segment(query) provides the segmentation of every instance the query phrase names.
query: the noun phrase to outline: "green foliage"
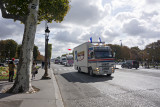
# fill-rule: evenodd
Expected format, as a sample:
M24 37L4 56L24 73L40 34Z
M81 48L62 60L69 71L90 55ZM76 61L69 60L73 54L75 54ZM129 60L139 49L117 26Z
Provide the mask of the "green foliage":
M122 59L126 60L130 59L130 49L126 46L122 46L121 49L122 55Z
M34 45L33 52L33 56L34 60L36 60L39 52L38 47ZM20 54L22 46L21 43L19 46L18 44L17 53L18 59L20 56Z
M131 47L131 50L134 50L138 52L141 51L138 47L138 46L134 47Z
M51 59L52 51L52 44L48 44L48 58Z
M17 50L17 55L18 59L19 59L22 46L23 45L18 45Z
M115 51L115 59L122 59L122 57L121 46L117 45L108 44L111 48L114 53Z
M40 0L39 6L38 17L38 23L39 23L44 20L45 20L51 23L52 21L53 20L57 22L59 22L63 21L64 17L67 13L70 7L69 2L71 1L67 0ZM32 0L2 0L3 4L4 4L7 11L9 13L13 15L14 15L26 18L29 13L28 6L29 8L29 2L30 4Z
M59 22L63 21L64 15L65 17L70 7L69 4L69 0L40 0L39 9L39 21L46 20L49 22L53 22L51 21L53 20L57 22Z
M38 52L38 47L36 46L34 46L33 52L33 56L34 60L37 60Z
M0 43L0 57L1 61L0 62L4 62L6 58L5 45L6 44L4 40L1 40Z
M2 59L6 60L4 59L8 58L10 59L16 56L16 52L18 44L16 44L18 43L13 40L9 39L7 40L1 40L0 43L0 51L1 55L0 55Z
M28 10L28 6L31 1L32 0L2 0L2 1L5 5L5 7L8 13L15 15L22 16L22 17L28 15L29 11Z
M154 62L160 62L160 40L156 41L158 42L154 42L152 43L147 45L144 50L139 49L138 46L129 48L126 46L115 45L109 44L110 48L111 46L112 51L116 53L115 58L117 60L130 60L128 59L142 61L147 61L147 60L151 62L153 61Z
M131 47L130 52L131 50L131 59L138 60L140 60L138 61L142 60L141 50L137 47L139 46L135 47Z
M147 60L148 58L151 62L152 61L160 62L160 53L159 55L160 51L160 40L156 41L158 42L154 42L150 44L148 44L144 50L147 54L147 58L148 56Z
M15 57L16 54L17 44L18 46L17 42L14 41L14 40L8 39L10 40L6 40L6 50L10 53L8 54L9 58L11 58Z
M61 57L64 57L69 54L62 54Z

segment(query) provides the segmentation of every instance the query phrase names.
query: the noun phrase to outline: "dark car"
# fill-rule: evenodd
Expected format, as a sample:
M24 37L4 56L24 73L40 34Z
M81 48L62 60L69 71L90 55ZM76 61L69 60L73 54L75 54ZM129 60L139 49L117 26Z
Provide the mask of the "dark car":
M60 62L60 60L59 59L55 59L54 62L55 64L59 64Z
M123 68L129 68L127 69L137 68L135 69L139 68L139 62L135 60L128 60L120 66Z
M0 66L4 66L3 67L5 66L4 63L0 63Z

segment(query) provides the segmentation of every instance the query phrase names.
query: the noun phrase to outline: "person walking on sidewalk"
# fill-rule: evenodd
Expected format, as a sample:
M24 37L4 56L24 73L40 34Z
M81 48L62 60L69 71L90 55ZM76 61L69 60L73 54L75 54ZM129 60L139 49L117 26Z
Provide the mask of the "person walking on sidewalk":
M9 66L8 64L9 68L9 80L7 81L12 82L13 82L14 71L15 65L13 61L14 61L14 59L13 57L11 62L9 62Z
M43 60L41 65L43 70L44 66L44 61Z
M35 79L35 75L37 71L38 73L37 69L38 70L36 67L36 63L34 62L33 62L32 69L32 79Z

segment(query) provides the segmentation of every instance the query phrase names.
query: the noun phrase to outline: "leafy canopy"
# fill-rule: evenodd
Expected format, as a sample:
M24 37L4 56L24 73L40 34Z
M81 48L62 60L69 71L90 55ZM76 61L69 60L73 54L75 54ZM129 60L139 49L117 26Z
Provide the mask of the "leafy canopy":
M69 2L71 1L67 0L40 0L39 6L38 17L38 23L39 23L44 20L49 21L47 22L52 22L52 20L57 21L55 22L59 22L63 21L64 17L67 13L70 7ZM24 19L24 21L29 13L28 7L32 0L2 0L1 2L5 8L6 13L10 14L11 15L20 16L18 17L23 17ZM20 19L15 17L13 18L12 16L12 19L17 20L18 20ZM21 19L20 21L22 21Z

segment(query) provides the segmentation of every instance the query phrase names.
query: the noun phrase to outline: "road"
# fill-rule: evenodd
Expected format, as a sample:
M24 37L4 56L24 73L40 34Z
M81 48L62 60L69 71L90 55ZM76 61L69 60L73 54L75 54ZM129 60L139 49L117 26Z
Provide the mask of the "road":
M61 94L63 101L65 107L160 107L160 70L159 72L155 70L148 70L138 69L140 70L132 69L116 69L116 72L110 77L102 76L98 76L92 77L87 74L83 73L79 73L71 67L66 67L62 65L54 64L52 64L52 68L56 78Z

